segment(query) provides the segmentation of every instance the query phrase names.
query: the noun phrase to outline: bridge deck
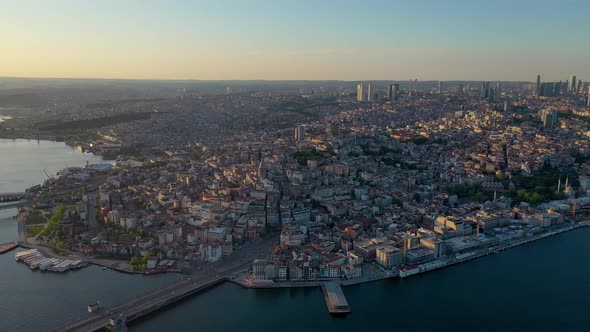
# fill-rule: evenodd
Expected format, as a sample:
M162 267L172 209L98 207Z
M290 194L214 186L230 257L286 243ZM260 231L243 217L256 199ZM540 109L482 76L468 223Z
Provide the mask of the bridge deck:
M158 290L139 297L133 298L111 308L107 308L96 313L90 313L86 316L74 322L67 324L56 329L53 331L95 331L107 327L109 323L109 318L121 315L127 318L128 322L141 317L202 290L220 283L226 280L226 277L198 281L189 279L183 280Z

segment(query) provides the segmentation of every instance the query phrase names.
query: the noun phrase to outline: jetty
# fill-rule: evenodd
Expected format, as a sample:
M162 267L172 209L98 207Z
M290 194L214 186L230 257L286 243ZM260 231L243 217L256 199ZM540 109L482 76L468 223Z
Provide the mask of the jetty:
M328 310L331 314L346 314L350 312L350 309L339 282L336 281L332 282L323 283L321 286L324 296Z
M0 244L0 254L3 254L8 252L18 247L18 242L9 242L11 243Z

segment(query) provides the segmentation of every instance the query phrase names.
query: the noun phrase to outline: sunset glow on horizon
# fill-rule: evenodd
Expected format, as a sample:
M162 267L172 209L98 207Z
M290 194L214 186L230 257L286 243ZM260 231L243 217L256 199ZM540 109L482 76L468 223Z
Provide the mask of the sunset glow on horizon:
M3 18L0 22L0 37L3 41L0 76L32 77L170 79L225 80L233 79L358 80L404 79L415 78L422 80L532 80L539 73L549 80L563 79L563 73L575 73L581 77L590 77L588 58L590 50L587 40L589 3L581 1L541 3L537 1L451 2L423 1L418 4L394 1L228 1L25 1L0 1Z

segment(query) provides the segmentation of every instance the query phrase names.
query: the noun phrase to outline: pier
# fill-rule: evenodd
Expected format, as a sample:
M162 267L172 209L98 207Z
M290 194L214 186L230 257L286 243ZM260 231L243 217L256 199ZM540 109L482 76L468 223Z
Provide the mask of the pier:
M228 277L216 277L214 278L206 278L200 281L194 280L190 278L179 281L173 284L137 297L131 298L111 308L105 308L92 313L88 313L85 317L57 328L53 331L96 331L105 328L115 331L127 331L126 327L128 323L190 296L205 289L212 287L225 281Z
M328 310L331 314L345 314L350 312L350 309L339 282L336 281L332 282L323 283L321 286L324 296Z
M18 247L18 242L9 242L11 243L0 244L0 254L3 254L8 252Z

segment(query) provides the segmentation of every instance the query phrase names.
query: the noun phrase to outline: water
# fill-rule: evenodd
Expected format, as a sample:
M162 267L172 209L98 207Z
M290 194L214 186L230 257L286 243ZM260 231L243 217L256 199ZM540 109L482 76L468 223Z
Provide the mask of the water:
M590 317L587 313L590 292L590 228L566 233L467 263L402 280L388 280L343 288L353 313L340 319L328 315L321 289L292 289L250 290L228 283L216 287L148 317L130 326L130 331L327 331L557 331L590 331ZM86 305L99 300L108 305L177 280L178 275L137 276L123 274L94 267L60 274L36 271L14 261L14 251L0 256L0 331L44 331L86 314ZM38 167L51 167L52 173L65 164L82 166L89 157L59 143L41 142L47 150L38 148L36 141L0 140L0 183L16 192L44 180ZM0 243L18 239L14 210L0 210ZM6 170L6 164L17 170Z
M232 284L225 284L131 326L131 331L278 331L525 331L590 331L590 317L587 313L590 291L590 228L559 235L474 261L402 280L387 280L342 288L353 312L344 318L333 318L328 313L320 289L247 290Z
M0 255L0 291L2 295L0 302L0 331L46 331L78 318L86 314L86 306L99 300L106 305L113 305L125 298L129 298L172 282L177 279L179 275L165 275L147 276L127 275L93 266L79 270L60 273L33 271L23 264L14 262L14 251L4 255Z
M85 166L87 162L94 164L103 162L102 157L93 155L89 153L81 153L75 149L68 146L61 142L43 141L18 139L14 140L8 139L0 139L0 192L21 192L34 185L43 183L47 178L43 171L44 167L52 176L61 169L70 166Z

